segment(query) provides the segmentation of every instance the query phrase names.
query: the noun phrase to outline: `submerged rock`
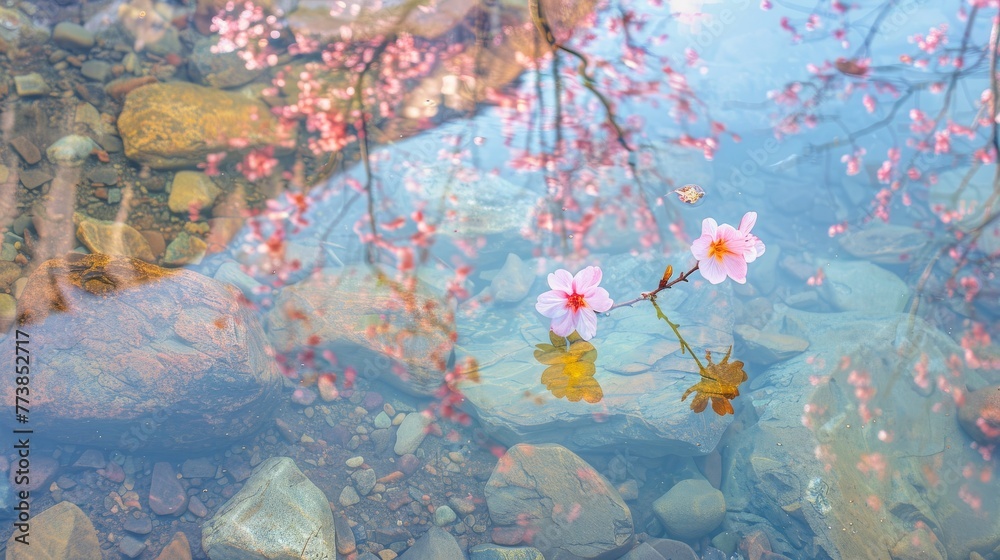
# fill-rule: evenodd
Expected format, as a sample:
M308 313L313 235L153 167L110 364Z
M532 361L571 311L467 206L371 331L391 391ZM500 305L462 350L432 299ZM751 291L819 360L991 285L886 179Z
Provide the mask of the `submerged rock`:
M509 445L520 442L558 443L576 451L629 448L640 455L701 454L712 451L734 416L719 416L712 411L696 414L690 408L691 399L680 401L685 391L700 380L697 365L689 355L681 353L679 343L667 324L658 318L650 303L644 301L600 317L597 336L590 341L596 349L595 373L592 377L544 376L548 368L535 358L536 344L549 343L549 323L534 310L535 298L528 297L512 307L460 309L455 363L474 358L478 363L478 375L458 382L466 401L466 406L490 435ZM684 285L661 294L657 301L670 320L681 325L682 336L696 349L703 363L706 349L721 357L733 343L732 333L734 318L730 287L724 284L697 289ZM621 257L605 264L603 285L615 296L636 296L662 275L663 269L636 258ZM744 401L738 396L733 403L738 409ZM758 372L747 370L751 378Z
M693 541L712 532L722 523L726 514L726 505L724 495L704 479L689 479L679 482L652 504L653 510L663 523L670 536L687 541Z
M340 269L325 269L319 274L282 290L267 318L267 332L276 349L282 353L292 353L308 340L316 341L309 346L317 351L332 350L342 366L353 366L362 377L379 378L408 392L427 395L435 392L443 382L446 363L452 349L453 313L443 300L418 281L412 286L394 281L391 276L381 275L366 267L359 266Z
M948 551L948 557L967 558L974 552L989 555L1000 543L1000 502L984 499L978 505L974 497L992 495L994 483L962 475L966 468L977 474L988 465L978 451L968 446L956 420L956 404L950 385L962 379L969 385L985 385L976 370L954 371L963 377L950 378L950 360L963 351L949 336L906 314L816 313L788 310L785 317L811 344L808 352L776 365L752 379L743 396L753 402L758 420L750 427L734 433L723 450L724 472L740 474L723 478L728 530L744 534L766 528L775 551L789 557L882 558L920 522L931 530Z
M78 506L68 501L63 501L39 513L31 520L30 529L29 544L25 545L13 539L19 534L16 530L6 545L7 550L6 557L10 560L36 560L41 558L85 560L101 560L103 557L95 528L90 520Z
M562 559L614 558L628 550L633 542L633 524L631 512L612 485L588 463L563 446L518 444L508 450L498 463L486 485L485 495L491 519L495 525L521 528L531 536L531 545L539 549L546 558Z
M19 328L30 333L32 347L47 348L33 359L31 423L38 433L63 442L135 450L141 448L173 449L224 446L268 423L279 398L280 377L273 359L265 352L265 338L255 314L241 303L237 290L189 270L170 271L132 258L73 254L45 262L31 274L19 303ZM6 346L4 355L12 360L13 345ZM13 408L13 392L3 402Z
M117 121L127 157L139 163L158 169L192 166L204 162L209 153L239 151L233 147L235 141L241 148L250 149L270 146L285 147L294 143L294 129L283 127L263 103L242 95L182 82L148 84L128 93L123 109Z
M428 531L400 556L398 560L422 560L437 559L464 560L465 556L453 535L438 527L431 527Z
M73 219L77 227L76 236L85 247L95 254L117 255L136 258L146 262L155 262L155 256L146 238L137 230L126 224L94 219L79 213L74 213Z
M823 266L826 278L822 286L827 299L838 309L845 311L863 311L872 314L901 312L910 298L910 290L904 281L896 275L874 264L863 261L831 261Z
M287 457L273 457L262 462L254 471L241 490L220 508L213 518L205 524L202 530L202 547L211 560L297 560L302 558L336 560L336 534L333 516L326 496L298 468L293 460Z

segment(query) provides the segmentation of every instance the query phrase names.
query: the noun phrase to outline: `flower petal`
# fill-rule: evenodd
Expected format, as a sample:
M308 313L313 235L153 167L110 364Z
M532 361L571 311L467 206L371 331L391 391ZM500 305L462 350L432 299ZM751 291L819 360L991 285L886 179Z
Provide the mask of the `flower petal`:
M692 253L696 259L700 261L708 258L708 250L713 238L708 236L704 235L693 241L691 248Z
M596 334L597 326L597 322L595 313L588 309L581 309L578 314L579 315L577 323L576 329L582 340L586 341L592 339Z
M593 266L588 266L577 273L573 279L572 284L575 293L584 294L589 289L597 286L600 282L602 278L602 271L599 267Z
M757 218L757 212L747 212L743 217L740 223L739 231L745 235L749 233L755 225Z
M726 272L721 263L714 259L707 259L705 260L699 261L699 270L704 278L712 284L718 284L725 280L726 276Z
M590 308L597 312L604 312L609 310L613 305L613 300L610 298L607 290L603 288L598 287L594 289L592 294L586 297L586 302Z
M736 282L743 285L746 281L747 269L747 262L741 254L737 256L728 256L724 258L722 264L725 270L725 273Z
M551 289L561 291L571 295L572 289L573 276L566 269L559 269L548 275L548 283Z
M718 226L717 222L712 218L704 218L702 225L702 237L707 236L714 239Z
M551 323L551 329L556 335L564 337L567 336L577 329L578 318L576 317L580 314L580 310L569 312L559 317L553 319Z
M537 297L535 309L542 315L549 318L554 318L562 315L568 312L567 299L564 292L557 290L551 290L541 294Z

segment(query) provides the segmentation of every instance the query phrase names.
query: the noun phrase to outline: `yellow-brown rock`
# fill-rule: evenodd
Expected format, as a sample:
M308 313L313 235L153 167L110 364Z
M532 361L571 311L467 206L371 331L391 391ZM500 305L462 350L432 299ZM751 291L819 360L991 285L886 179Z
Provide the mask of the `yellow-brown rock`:
M127 157L139 163L158 169L190 167L205 161L209 153L232 152L268 146L289 147L294 143L294 130L282 125L265 104L242 95L182 82L173 82L148 85L134 90L127 95L118 124Z
M147 262L155 262L155 256L145 237L137 230L126 224L94 219L79 213L74 213L74 221L77 225L76 236L90 252L112 255L118 255L137 258Z
M191 548L190 544L186 536L183 532L176 532L169 544L165 547L157 557L156 560L192 560Z
M63 501L38 514L31 522L29 544L25 545L13 539L20 533L15 532L7 544L6 560L102 560L102 555L95 528L90 520L79 507L72 503Z

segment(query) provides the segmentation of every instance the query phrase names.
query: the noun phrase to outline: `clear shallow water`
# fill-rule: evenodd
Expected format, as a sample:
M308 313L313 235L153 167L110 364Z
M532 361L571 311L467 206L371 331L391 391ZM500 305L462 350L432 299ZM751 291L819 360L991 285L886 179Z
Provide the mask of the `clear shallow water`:
M519 546L547 558L992 558L1000 545L993 452L998 430L994 205L995 177L989 47L997 6L915 2L762 9L756 2L585 5L445 2L430 6L291 4L278 6L154 5L138 2L83 5L20 4L0 10L4 139L0 184L8 191L1 273L8 364L30 366L5 384L8 557L155 558L170 546L199 558L312 557L496 558ZM641 300L599 315L589 341L550 337L550 321L534 307L550 272L601 267L600 285L616 303ZM691 249L707 217L737 227L747 211L758 213L753 231L767 249L747 265L746 282L707 282ZM674 192L689 183L705 191L693 205ZM648 301L670 264L675 283ZM80 530L63 546L70 517Z

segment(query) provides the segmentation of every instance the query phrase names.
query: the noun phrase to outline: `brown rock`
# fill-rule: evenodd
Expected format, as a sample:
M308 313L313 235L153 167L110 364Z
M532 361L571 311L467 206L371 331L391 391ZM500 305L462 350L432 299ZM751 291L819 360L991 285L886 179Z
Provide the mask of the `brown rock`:
M970 392L965 396L965 400L958 412L959 423L964 431L977 442L987 445L991 444L1000 443L1000 385L994 385Z
M53 176L50 174L41 170L33 169L29 169L25 170L21 170L18 175L21 183L27 189L32 190L37 188L52 180Z
M123 101L130 92L140 87L159 82L154 76L143 76L141 77L116 79L105 85L105 92L111 97L118 101Z
M137 258L147 262L155 262L155 257L151 248L145 237L129 225L90 218L79 213L74 213L74 221L77 225L76 236L91 252L109 255L118 255Z
M126 156L139 163L162 169L190 166L204 162L207 154L232 151L232 141L237 140L248 150L272 145L282 147L294 145L295 129L283 127L264 104L237 93L232 93L182 82L171 82L151 85L134 90L126 98L124 107L117 121L123 142Z
M30 325L32 341L52 350L37 357L37 373L33 373L32 425L55 439L83 445L114 445L131 451L146 447L166 449L209 448L227 444L272 421L271 414L279 399L280 376L272 358L265 353L265 337L255 314L243 304L237 290L189 270L169 270L127 257L72 254L42 263L29 278L19 303L19 324ZM13 360L12 347L0 348L0 358ZM3 406L13 407L13 393L0 396Z
M354 553L357 549L354 535L347 518L342 512L338 512L333 515L335 531L335 539L337 551L340 555L348 556Z
M15 532L7 543L7 560L67 559L82 560L99 560L103 558L96 531L92 523L79 507L69 502L62 501L38 514L31 522L29 545L25 545L14 540L19 533Z
M158 515L171 515L184 513L187 497L183 487L180 483L172 466L165 462L158 462L154 465L149 493L149 502L151 510Z
M27 164L32 165L38 163L41 159L41 153L38 147L26 137L22 136L18 136L9 142L14 149L24 160Z
M948 557L942 544L934 532L925 526L920 526L902 537L891 550L890 554L893 560L943 560Z
M192 560L191 547L187 538L183 532L176 532L169 544L164 548L156 558L156 560Z
M147 241L154 256L161 256L164 252L166 248L166 243L162 233L158 231L148 230L144 230L140 232Z

